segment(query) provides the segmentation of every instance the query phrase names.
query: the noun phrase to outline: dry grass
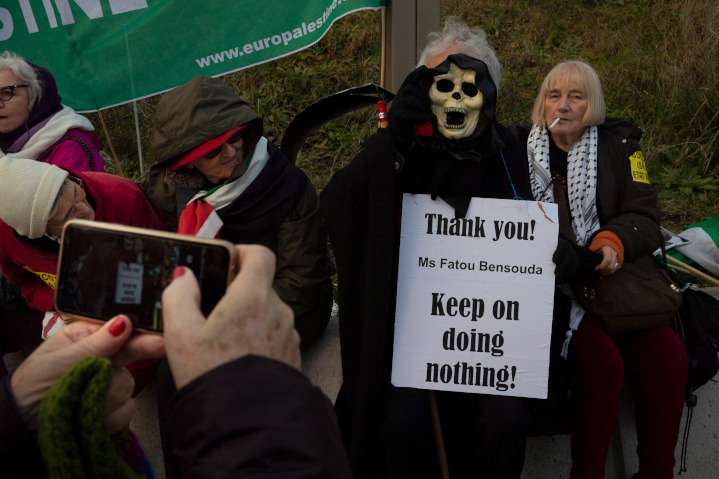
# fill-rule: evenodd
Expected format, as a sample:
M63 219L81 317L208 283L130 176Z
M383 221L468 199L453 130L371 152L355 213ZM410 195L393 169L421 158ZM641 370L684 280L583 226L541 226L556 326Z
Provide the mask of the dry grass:
M603 81L610 116L631 116L644 130L643 147L654 184L660 189L660 200L667 224L673 229L719 214L719 168L717 154L719 135L719 4L714 0L679 1L505 0L490 1L444 0L443 15L454 14L486 30L505 68L504 88L498 106L498 117L505 123L528 122L531 105L544 74L559 61L569 58L583 59L595 67ZM331 93L379 79L379 12L361 12L339 20L322 41L310 48L284 59L224 77L264 117L267 137L280 141L283 129L296 114L312 102ZM320 190L335 171L349 162L375 128L372 112L368 109L332 122L310 137L297 162L306 171ZM132 106L127 105L103 112L126 175L139 178ZM145 161L151 163L152 126L157 98L137 102ZM90 119L99 126L96 115Z
M505 86L497 109L503 122L528 122L533 99L544 75L557 63L565 59L581 59L594 66L603 82L609 115L632 117L644 130L643 148L653 182L660 190L660 201L666 225L674 229L719 214L719 168L717 152L719 139L719 4L712 0L684 1L512 1L502 0L490 2L456 0L443 3L443 13L458 15L470 22L482 26L487 31L505 67Z

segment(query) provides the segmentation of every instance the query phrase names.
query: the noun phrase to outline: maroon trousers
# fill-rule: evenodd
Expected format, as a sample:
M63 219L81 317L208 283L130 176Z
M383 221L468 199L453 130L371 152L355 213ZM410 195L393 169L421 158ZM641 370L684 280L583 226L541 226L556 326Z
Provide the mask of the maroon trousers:
M638 442L639 473L641 477L656 479L673 478L674 456L683 408L688 362L684 346L669 326L633 333L609 336L586 316L570 342L568 359L572 370L571 406L572 418L571 443L572 460L571 479L604 479L606 458L617 416L625 376L636 385L636 423Z

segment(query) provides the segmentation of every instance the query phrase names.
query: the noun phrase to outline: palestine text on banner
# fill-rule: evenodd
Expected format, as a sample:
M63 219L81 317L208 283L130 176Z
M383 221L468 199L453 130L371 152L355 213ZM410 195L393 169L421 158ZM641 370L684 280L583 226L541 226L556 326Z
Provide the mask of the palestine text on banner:
M554 264L551 257L557 246L558 228L556 204L523 201L473 198L465 218L454 218L454 209L440 199L434 201L427 195L404 194L403 201L392 373L392 385L403 387L539 398L546 398L547 388L554 285Z

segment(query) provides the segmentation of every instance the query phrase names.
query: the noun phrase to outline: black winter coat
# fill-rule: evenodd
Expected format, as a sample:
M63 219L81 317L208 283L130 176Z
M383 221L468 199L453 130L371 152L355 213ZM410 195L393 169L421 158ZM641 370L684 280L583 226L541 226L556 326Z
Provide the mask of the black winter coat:
M655 189L648 183L635 180L630 158L637 153L641 154L639 144L642 134L641 130L630 118L608 118L603 124L598 126L597 179L597 206L601 228L594 235L601 231L610 230L618 236L624 247L626 262L630 262L642 255L654 251L661 245L662 237L659 229L660 211L657 205L657 195ZM522 144L526 145L531 125L511 126L518 135Z

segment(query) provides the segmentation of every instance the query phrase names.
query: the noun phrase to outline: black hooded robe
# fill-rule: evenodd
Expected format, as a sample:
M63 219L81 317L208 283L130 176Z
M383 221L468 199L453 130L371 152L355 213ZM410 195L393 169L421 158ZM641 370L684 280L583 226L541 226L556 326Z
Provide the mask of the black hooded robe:
M436 194L454 206L462 217L469 197L532 199L524 148L508 130L491 119L480 134L463 143L464 149L459 155L452 148L453 143L435 133L431 138L401 137L389 130L381 130L369 140L362 152L346 167L336 173L321 195L321 206L338 268L338 294L343 383L336 402L343 437L356 478L438 477L426 391L408 388L396 388L390 385L402 193ZM522 398L461 393L437 392L451 477L519 477L522 469L527 425Z

